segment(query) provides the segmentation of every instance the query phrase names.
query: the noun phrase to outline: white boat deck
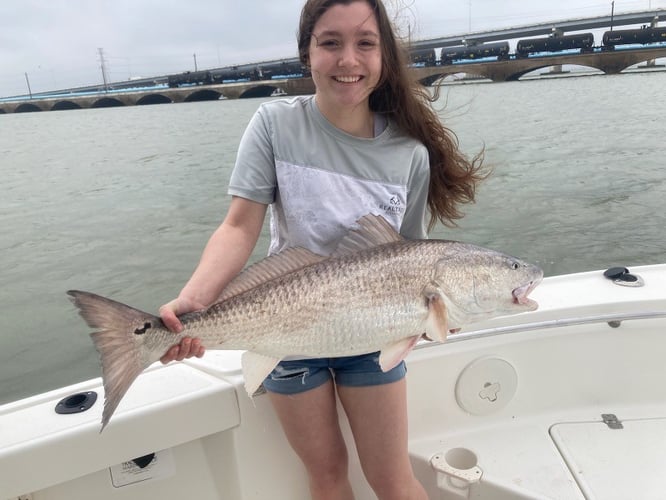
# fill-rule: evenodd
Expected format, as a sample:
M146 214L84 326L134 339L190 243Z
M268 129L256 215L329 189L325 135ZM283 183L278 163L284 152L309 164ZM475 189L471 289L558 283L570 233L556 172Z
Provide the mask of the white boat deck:
M536 499L663 500L666 496L663 474L666 469L666 387L664 357L666 350L666 265L631 268L645 280L643 288L618 287L598 272L545 279L533 294L541 309L531 313L498 319L452 336L446 344L423 344L408 356L410 451L417 475L433 499ZM0 407L0 500L15 499L21 494L34 500L131 499L308 499L305 475L284 438L265 395L250 400L243 392L239 352L210 351L202 360L151 368L134 383L105 432L99 435L103 391L100 378ZM100 394L97 403L88 411L74 415L57 415L53 410L58 401L71 394L93 390ZM363 480L357 462L351 461L351 474L358 499L374 498ZM156 452L154 461L143 470L127 460Z

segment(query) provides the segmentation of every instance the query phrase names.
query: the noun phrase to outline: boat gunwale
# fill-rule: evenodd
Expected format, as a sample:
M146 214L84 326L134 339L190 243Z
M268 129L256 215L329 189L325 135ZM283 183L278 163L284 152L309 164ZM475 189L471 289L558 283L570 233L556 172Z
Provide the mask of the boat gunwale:
M507 326L501 326L451 334L447 337L446 344L464 341L468 341L516 333L522 333L537 330L559 328L600 323L605 323L614 328L624 321L655 319L666 318L666 311L644 311L642 312L635 312L615 313L585 316L574 316L565 318L539 321ZM421 342L414 348L419 349L424 348L434 345L430 342Z

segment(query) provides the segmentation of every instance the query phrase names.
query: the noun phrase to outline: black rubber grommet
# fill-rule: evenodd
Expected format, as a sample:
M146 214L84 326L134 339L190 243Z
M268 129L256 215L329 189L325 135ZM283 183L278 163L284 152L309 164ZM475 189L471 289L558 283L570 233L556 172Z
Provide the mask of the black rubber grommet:
M59 414L72 414L84 412L93 406L97 399L97 393L94 391L86 391L88 392L77 393L66 397L58 402L55 408L55 412Z

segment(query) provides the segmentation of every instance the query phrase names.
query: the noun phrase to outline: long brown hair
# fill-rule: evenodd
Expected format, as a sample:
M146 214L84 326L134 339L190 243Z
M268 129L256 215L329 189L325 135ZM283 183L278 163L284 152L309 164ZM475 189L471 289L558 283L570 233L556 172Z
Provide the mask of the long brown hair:
M374 112L387 115L405 133L423 143L429 152L430 174L428 206L430 212L429 231L439 221L448 226L456 226L455 220L463 216L457 205L474 201L477 183L488 175L483 168L483 151L470 159L460 151L457 137L451 130L444 126L432 106L438 95L430 96L426 88L417 81L408 67L409 57L405 45L398 41L391 21L381 0L307 0L302 10L297 38L300 60L305 66L309 66L309 48L315 24L330 7L339 4L348 5L357 1L367 1L375 14L380 32L382 57L382 74L377 86L371 94L369 100L370 109Z

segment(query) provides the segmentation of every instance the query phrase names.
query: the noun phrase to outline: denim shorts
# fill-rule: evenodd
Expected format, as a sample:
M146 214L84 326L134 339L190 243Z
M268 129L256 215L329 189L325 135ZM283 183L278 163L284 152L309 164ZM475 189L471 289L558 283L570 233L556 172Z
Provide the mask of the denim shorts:
M286 395L301 393L318 387L330 380L334 380L337 385L355 387L388 384L402 379L406 373L406 367L403 361L387 372L383 372L379 365L379 352L355 356L332 358L319 358L281 361L263 382L263 386L267 391Z

